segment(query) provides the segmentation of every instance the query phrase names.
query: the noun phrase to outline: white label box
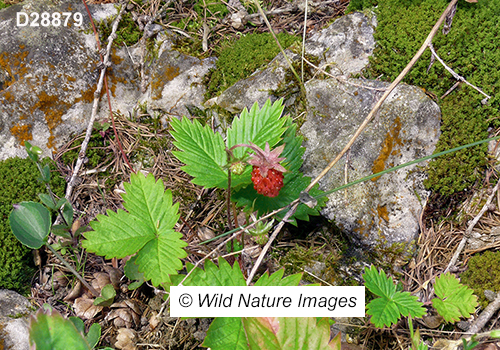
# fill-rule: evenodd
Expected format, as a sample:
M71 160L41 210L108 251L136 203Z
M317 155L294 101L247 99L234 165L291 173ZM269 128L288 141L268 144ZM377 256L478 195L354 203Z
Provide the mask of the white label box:
M172 286L170 290L170 317L177 317L365 317L365 287L341 286L299 286L295 287L285 286L228 286L224 287L208 286L199 287L183 286Z

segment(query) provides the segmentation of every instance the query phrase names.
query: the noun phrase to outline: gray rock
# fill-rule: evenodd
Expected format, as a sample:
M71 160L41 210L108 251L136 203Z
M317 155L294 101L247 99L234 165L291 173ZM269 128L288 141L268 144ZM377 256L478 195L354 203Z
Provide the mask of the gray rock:
M368 59L371 55L375 46L375 41L373 36L377 22L374 15L370 18L363 14L355 11L354 13L341 17L328 27L317 33L307 40L305 48L307 54L320 58L319 66L325 69L329 66L331 75L348 76L361 73L368 63Z
M15 156L25 157L23 141L28 140L40 147L47 156L64 142L67 135L84 130L89 119L99 72L97 66L99 62L94 35L82 32L90 26L84 4L64 0L49 2L42 0L29 0L0 11L0 29L9 35L0 36L0 130L0 160ZM134 69L127 53L113 50L112 55L113 66L108 70L108 80L114 109L124 112L132 108L136 101L131 97L139 96L138 75ZM20 11L28 14L48 12L49 14L60 12L80 13L83 20L83 26L77 26L73 16L69 19L70 26L16 26L16 15ZM112 3L107 6L96 5L90 7L93 16L100 18L116 11ZM101 99L101 116L107 117L107 100Z
M370 18L358 12L339 18L332 24L306 41L305 50L307 54L318 58L320 67L324 69L330 67L329 72L333 75L347 76L360 73L363 68L368 64L368 57L372 54L375 43L373 35L376 24L376 16ZM294 92L298 92L299 88L295 79L291 77L290 67L281 53L265 67L256 71L249 78L239 81L224 91L221 95L206 102L206 106L212 106L216 104L231 113L239 113L245 106L249 109L257 101L261 107L267 99L274 101L286 94L285 105L294 104ZM300 55L293 53L289 50L285 50L291 62L296 62L300 61Z
M29 323L28 321L29 315L34 311L28 299L13 291L7 290L0 290L0 348L8 350L29 350L29 336L28 329Z
M161 47L159 57L152 70L151 75L151 82L147 97L148 113L153 114L155 110L160 110L171 115L179 117L190 115L188 108L192 107L203 108L204 95L206 91L203 81L205 76L211 68L215 68L215 58L208 58L203 60L183 54L172 49L171 34L166 34L159 40L165 40Z
M269 98L273 102L278 99L275 91L280 90L284 90L297 82L293 81L286 82L286 75L289 68L284 56L281 53L271 61L265 69L259 70L246 79L239 81L224 91L221 95L206 102L206 105L210 106L215 104L231 113L240 113L246 106L249 110L256 101L261 108ZM286 49L285 52L291 61L296 61L301 57Z
M363 244L372 246L380 242L385 246L401 242L407 243L415 239L419 231L418 221L422 205L428 195L423 186L424 173L415 165L362 183L330 195L327 206L321 213L334 221L352 237ZM400 84L390 95L377 115L353 145L348 155L349 161L347 168L348 182L353 181L394 166L431 154L439 137L440 123L440 109L420 88ZM347 143L383 92L374 89L387 88L388 83L354 79L343 82L331 80L310 80L306 85L309 111L301 130L305 138L304 173L315 178ZM345 155L320 182L320 189L330 190L345 184Z

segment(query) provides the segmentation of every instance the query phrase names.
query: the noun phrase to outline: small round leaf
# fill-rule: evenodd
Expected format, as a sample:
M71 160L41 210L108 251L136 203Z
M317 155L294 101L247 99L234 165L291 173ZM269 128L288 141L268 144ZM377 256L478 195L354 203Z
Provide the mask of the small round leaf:
M41 204L33 202L22 202L13 206L14 208L9 216L9 220L11 228L14 234L19 241L26 246L33 249L39 249L45 242L45 240L50 231L51 225L51 219L49 210Z

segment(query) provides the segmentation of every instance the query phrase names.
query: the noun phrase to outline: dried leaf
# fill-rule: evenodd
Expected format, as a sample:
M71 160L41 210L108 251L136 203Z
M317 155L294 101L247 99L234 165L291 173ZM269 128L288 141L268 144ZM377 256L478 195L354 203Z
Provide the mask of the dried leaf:
M442 316L438 314L439 315L426 315L422 316L422 318L425 324L428 328L434 329L440 326L444 320Z
M81 295L82 289L82 283L79 281L77 281L75 285L68 295L62 300L67 301L71 301L75 299Z
M110 280L111 283L115 289L115 290L119 290L120 288L120 283L121 279L123 276L123 272L118 269L111 266L105 265L104 270L108 273Z
M104 272L98 272L93 274L94 278L92 281L92 287L98 291L99 293L107 284L111 284L111 280L109 274Z
M53 278L58 285L62 287L66 287L69 281L66 274L61 271L56 271L53 276Z
M160 319L157 315L157 312L153 310L152 315L149 320L149 326L151 331L152 331L157 328L160 323Z
M115 326L119 328L122 327L130 328L134 326L140 326L140 316L142 315L142 311L140 307L136 301L132 300L126 300L116 303L115 303L110 306L113 310L106 316L106 320L110 321L112 320Z
M199 227L198 230L197 234L199 238L202 242L213 238L215 237L215 234L213 230L207 227Z
M118 331L117 340L114 345L117 349L128 350L135 350L136 348L134 341L135 337L136 339L135 331L131 329L127 328L119 328Z
M83 319L91 319L95 317L103 308L102 306L97 306L93 304L94 299L89 299L85 294L81 297L76 299L74 303L75 314L79 317Z

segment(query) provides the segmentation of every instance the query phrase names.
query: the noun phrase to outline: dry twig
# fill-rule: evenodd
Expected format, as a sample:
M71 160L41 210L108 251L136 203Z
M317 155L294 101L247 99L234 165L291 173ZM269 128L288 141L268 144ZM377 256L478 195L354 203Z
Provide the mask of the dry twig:
M303 192L309 192L313 186L321 180L328 172L342 157L352 145L368 124L375 115L385 100L411 69L416 62L421 56L428 46L439 29L440 26L445 19L449 11L451 10L458 0L452 0L447 7L430 32L428 36L416 54L391 85L387 89L355 133L351 139L341 152L337 156L310 184Z
M100 95L105 77L106 69L111 65L109 58L113 41L116 37L116 32L123 13L126 7L127 6L122 6L113 24L111 33L109 37L105 55L102 61L102 68L96 90L94 93L94 98L91 116L87 128L85 138L81 146L81 150L79 154L78 159L67 187L65 196L69 201L79 171L82 165L91 135L93 127L93 125L97 115L98 104L100 99ZM100 44L98 38L96 40L100 50ZM110 114L111 113L111 106L110 109ZM108 99L109 101L109 94Z
M490 303L483 311L479 317L478 317L467 331L468 334L474 334L480 331L488 321L499 308L500 310L500 291L496 296L495 300Z
M447 71L451 73L454 78L465 83L473 88L482 94L488 99L492 98L481 90L481 89L470 83L463 77L459 75L444 63L444 61L438 56L433 47L432 43L429 43L429 48L431 51L433 55L443 66ZM447 93L443 95L444 97Z
M449 271L451 267L453 267L456 263L460 254L464 248L468 238L470 237L471 232L485 212L488 211L488 208L500 187L500 179L493 189L492 193L491 193L486 202L481 210L476 216L470 223L466 230L462 239L447 267L443 272L443 274Z

